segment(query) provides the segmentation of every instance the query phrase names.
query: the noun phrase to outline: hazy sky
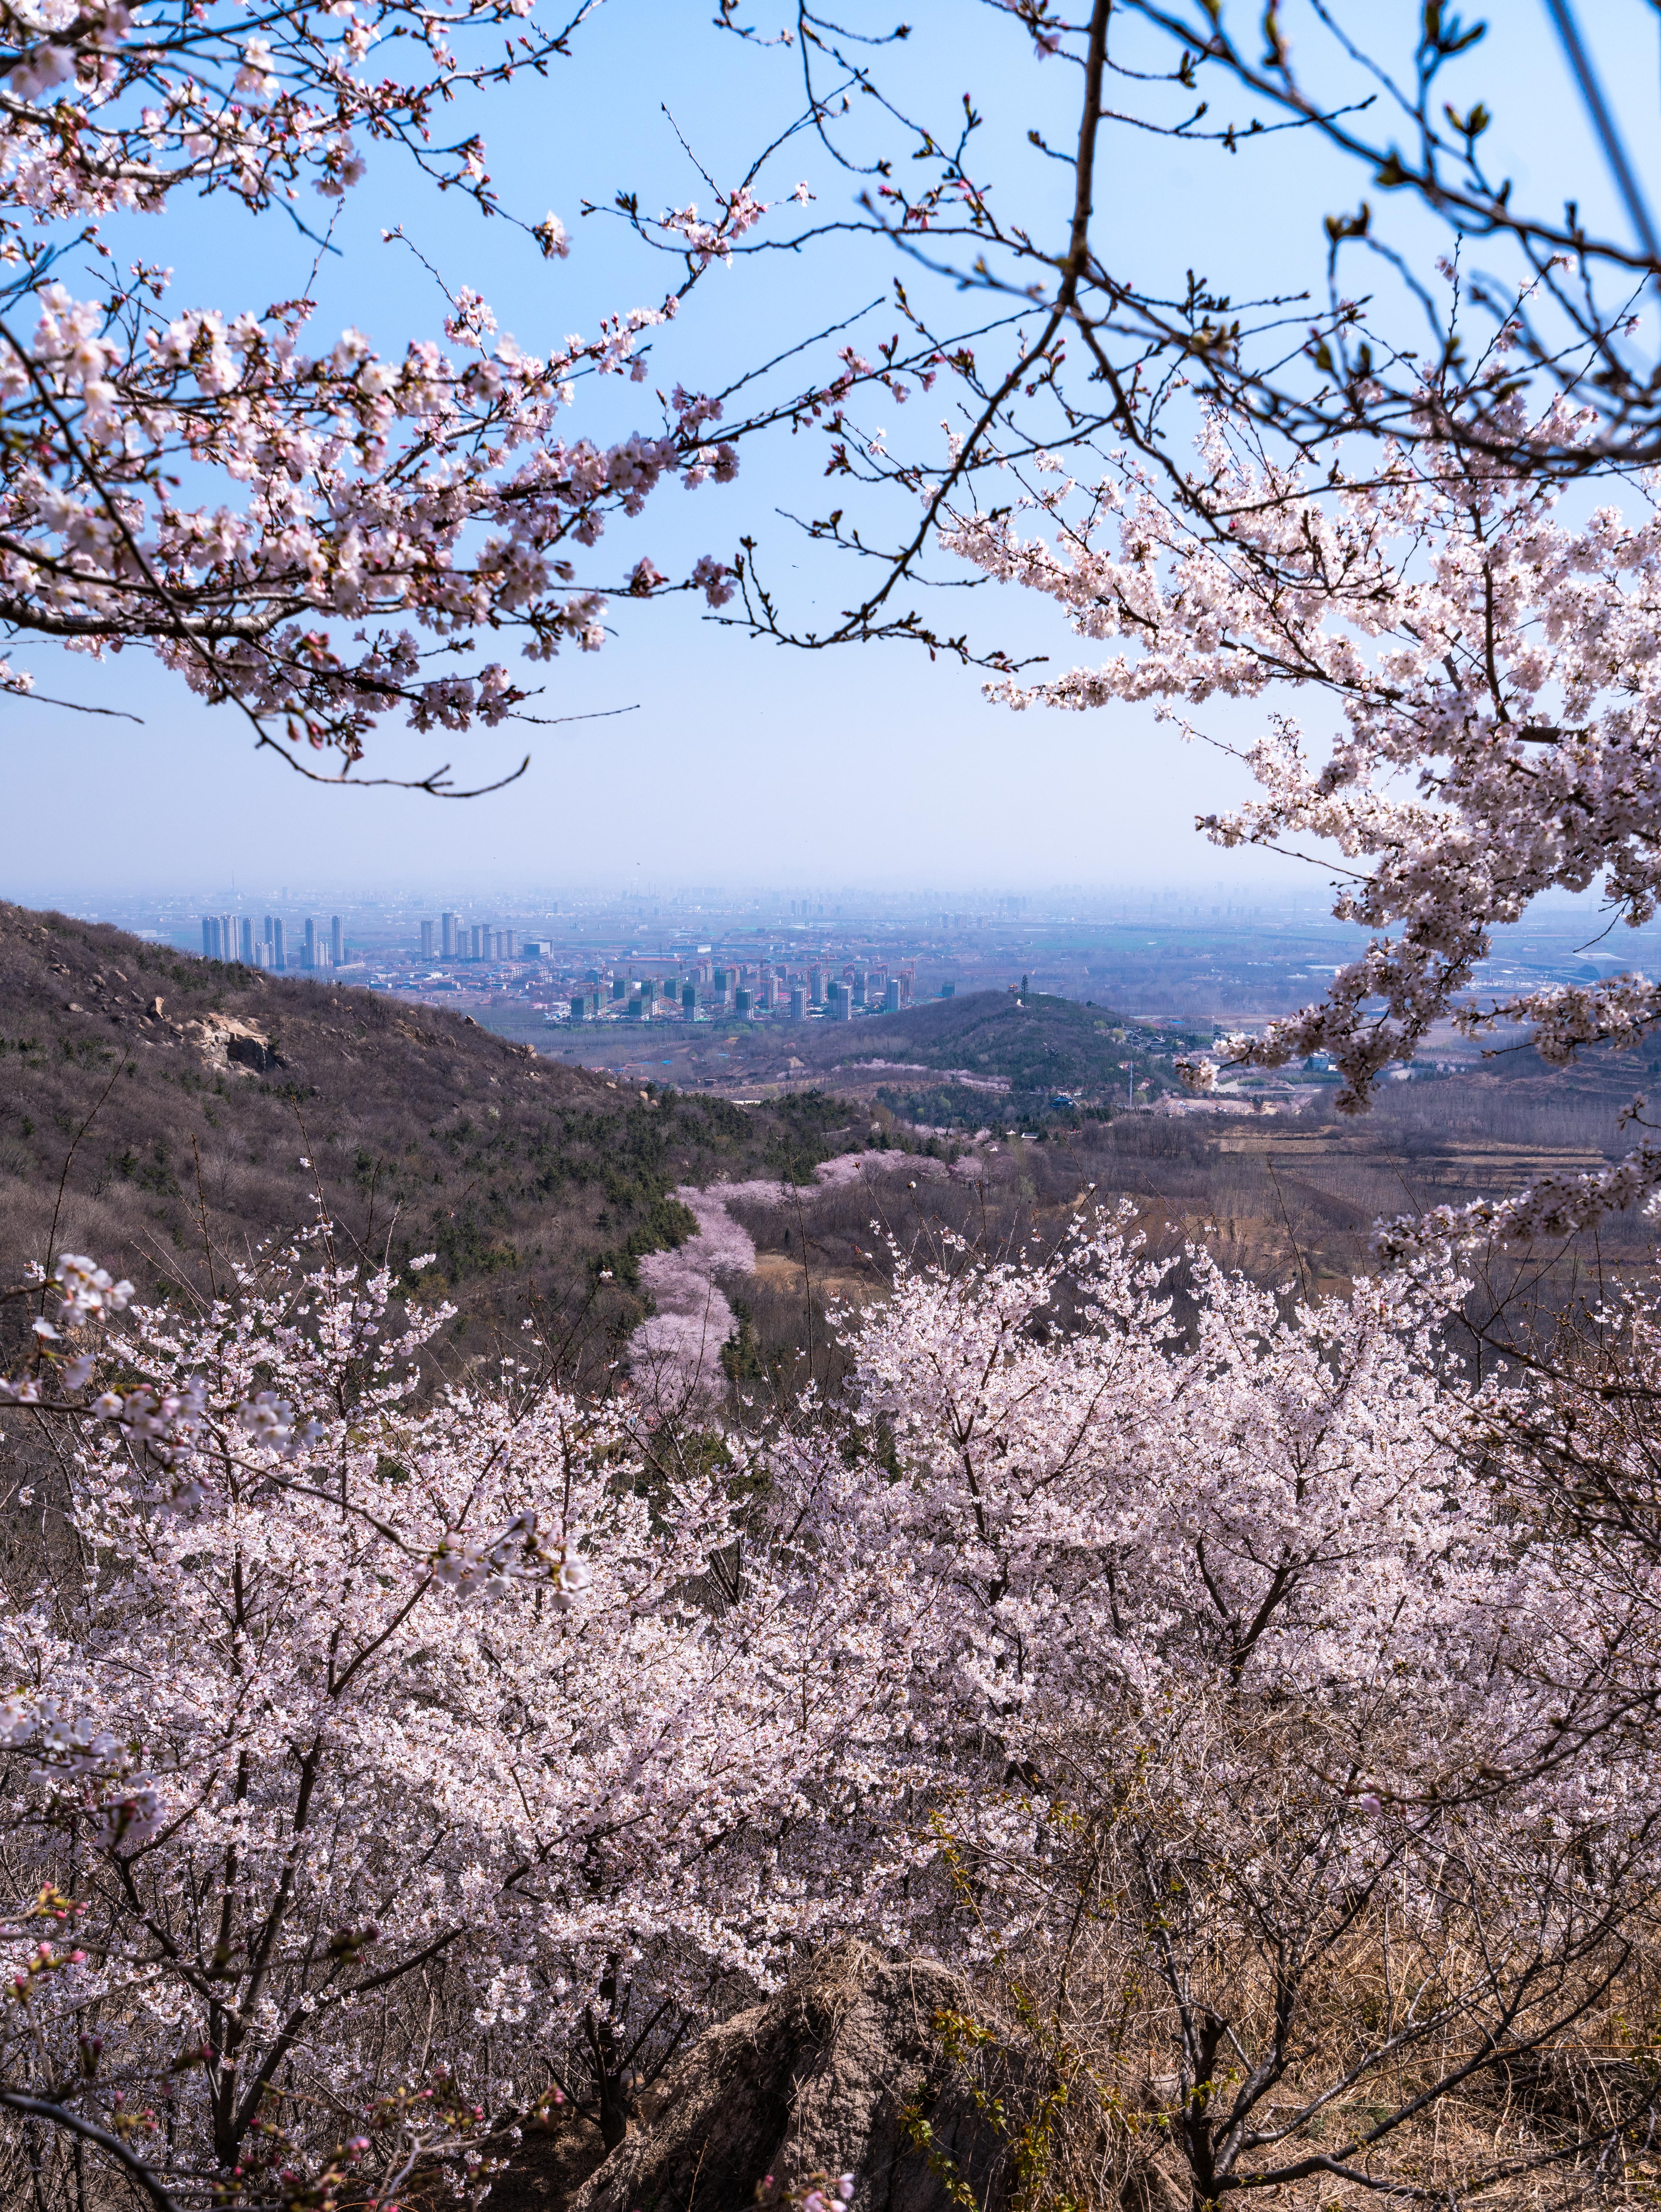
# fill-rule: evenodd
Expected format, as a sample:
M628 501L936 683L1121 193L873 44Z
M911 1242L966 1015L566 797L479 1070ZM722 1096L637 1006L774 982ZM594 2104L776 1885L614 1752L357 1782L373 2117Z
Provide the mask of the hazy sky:
M355 886L687 881L814 884L1285 884L1293 863L1217 851L1194 835L1194 812L1240 795L1244 779L1219 753L1185 747L1139 709L1015 714L983 699L979 676L893 647L803 657L712 625L684 601L618 608L607 650L549 664L543 712L634 711L559 729L418 739L390 726L375 741L376 768L421 773L450 758L461 778L482 781L532 750L530 773L508 792L461 805L394 792L321 792L252 750L239 717L205 708L140 653L96 665L28 645L15 654L44 690L142 715L143 726L4 701L10 821L3 889L27 901L96 900L98 891L227 882ZM552 206L574 234L570 259L545 264L522 237L382 161L347 202L319 281L316 342L351 321L393 354L440 319L431 281L380 229L397 220L452 284L473 284L527 346L595 327L601 312L660 297L666 273L603 216L579 221L579 203L633 186L649 207L707 199L661 111L723 179L796 105L791 63L710 32L705 0L615 0L577 40L572 64L483 107L492 171L507 203L532 221ZM1098 198L1109 254L1147 282L1192 265L1232 283L1287 288L1319 276L1319 215L1352 204L1365 185L1289 137L1240 156L1118 136ZM968 0L933 0L891 66L914 109L946 118L968 90L991 118L979 166L1020 208L1057 211L1066 174L1028 152L1028 127L1067 136L1075 76L1035 67L1015 27ZM658 492L640 520L606 541L614 574L648 551L665 570L752 533L803 618L822 622L851 594L852 579L803 545L778 510L821 511L822 447L785 437L748 452L737 484ZM893 272L862 249L712 270L654 356L652 383L707 386L885 290ZM1619 224L1539 0L1506 0L1471 87L1498 107L1499 163L1535 201L1577 190L1591 218ZM259 307L303 289L314 250L280 222L186 210L112 233L118 251L174 264L173 303ZM1588 0L1582 10L1653 196L1657 191L1655 15L1641 0ZM1058 618L1024 593L956 595L982 636L1065 665L1087 657ZM853 184L808 139L785 149L762 188L775 198L804 177L827 214L852 200ZM621 386L573 412L573 426L603 436L652 416L646 392ZM915 401L894 438L931 429ZM1256 718L1236 712L1214 726L1245 738ZM888 335L892 311L861 325L862 343ZM1366 16L1418 13L1398 0Z

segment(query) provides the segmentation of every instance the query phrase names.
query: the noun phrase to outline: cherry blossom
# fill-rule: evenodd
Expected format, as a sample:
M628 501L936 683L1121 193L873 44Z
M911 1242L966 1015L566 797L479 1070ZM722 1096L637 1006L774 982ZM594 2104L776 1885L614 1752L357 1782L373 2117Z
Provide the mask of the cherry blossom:
M0 1630L3 1751L15 1790L9 1875L26 1895L54 1883L75 1895L82 1955L45 1983L14 1946L0 1962L28 1982L27 2005L0 2022L0 2078L9 2088L76 2080L76 2111L107 2129L128 2098L171 2082L174 2182L200 2184L245 2158L257 2123L281 2127L310 2172L330 2154L335 2114L366 2112L420 2077L433 2051L500 2136L556 2085L621 2123L626 2076L734 1990L771 1988L831 1908L790 1840L814 1801L832 1802L846 1756L835 1651L846 1629L836 1580L789 1545L731 1575L745 1521L723 1464L670 1468L613 1404L582 1402L548 1382L534 1334L500 1371L422 1395L418 1360L451 1316L445 1308L391 1325L391 1282L337 1265L317 1245L298 1276L268 1261L240 1270L203 1315L130 1308L99 1354L112 1381L82 1413L52 1401L88 1579L9 1587ZM76 2039L93 2014L112 2024L94 2077L76 2069Z
M0 2091L53 2090L76 2119L108 2130L133 2098L168 2103L163 2178L197 2192L276 2130L296 2175L318 2177L362 2116L407 2106L435 2063L462 2118L421 2137L419 2155L476 2203L513 2130L555 2093L593 2111L609 2144L627 2127L632 2081L698 2027L775 1988L814 1945L848 1932L984 1977L1084 1968L1142 1993L1129 2049L1165 2051L1196 2194L1294 2180L1362 2154L1315 2117L1364 2081L1382 2104L1368 2155L1387 2166L1418 2107L1390 2103L1403 2051L1432 2102L1484 2067L1567 2033L1654 1891L1657 1555L1628 1542L1591 1551L1561 1516L1518 1513L1528 1431L1555 1418L1548 1384L1473 1382L1440 1350L1437 1328L1464 1286L1446 1270L1388 1274L1314 1303L1232 1278L1191 1250L1183 1308L1122 1217L1082 1211L1056 1250L991 1258L949 1237L916 1260L891 1246L892 1295L840 1316L849 1385L784 1406L665 1407L639 1391L582 1398L560 1386L532 1330L514 1358L444 1381L444 1312L398 1314L390 1279L341 1265L327 1237L235 1271L201 1312L131 1307L91 1325L103 1389L84 1407L48 1394L22 1418L52 1422L83 1573L9 1580L0 1623L12 1902L0 1939ZM1360 1927L1412 1946L1419 1999L1405 2021L1323 2040L1335 1959ZM1207 2115L1212 2028L1236 2039L1245 2103ZM1286 2017L1247 2000L1276 1956L1296 1995ZM64 1898L73 1933L35 1925L30 1898ZM373 2152L387 2172L413 2155L406 2131ZM731 1193L711 1202L712 1259Z
M1010 706L1083 708L1147 700L1191 737L1210 734L1188 717L1213 699L1264 702L1264 732L1240 750L1264 794L1244 807L1198 817L1214 841L1340 856L1336 914L1374 933L1366 951L1340 969L1321 1004L1225 1042L1231 1062L1270 1066L1325 1051L1346 1079L1338 1107L1358 1111L1385 1071L1413 1057L1434 1022L1452 1016L1470 1030L1526 1023L1547 1060L1561 1065L1585 1043L1636 1044L1661 1017L1657 986L1640 975L1481 1000L1473 982L1494 935L1546 891L1599 890L1617 918L1638 927L1657 909L1654 641L1661 552L1649 477L1622 479L1623 505L1603 504L1577 525L1558 518L1559 486L1433 436L1430 403L1423 439L1369 455L1361 473L1275 463L1222 415L1212 420L1188 477L1167 477L1127 452L1088 482L1040 455L1017 508L958 517L948 542L985 572L1053 598L1078 635L1116 646L1106 659L1036 684L1003 678L990 688ZM1516 1205L1503 1218L1508 1232L1580 1225L1653 1184L1654 1158L1640 1150L1610 1179ZM1513 398L1506 435L1558 450L1596 427L1561 401L1536 424ZM1285 702L1302 696L1337 709L1343 726L1330 744L1309 742ZM1046 528L1024 537L1023 514Z
M82 9L45 0L12 14L0 47L0 623L91 655L142 646L209 702L233 704L296 766L320 750L339 773L355 765L379 716L395 712L418 730L490 727L524 713L535 690L495 659L469 665L475 631L514 632L531 663L603 644L607 586L577 572L613 516L633 517L662 482L730 481L737 447L707 434L719 403L679 392L652 424L603 446L565 427L585 377L645 378L650 338L674 318L679 292L603 317L598 331L530 349L500 331L489 306L466 287L452 294L442 344L425 336L386 356L354 329L306 346L310 298L239 310L172 305L171 271L139 263L120 274L96 224L117 211L161 212L179 196L229 195L269 222L314 192L326 204L361 181L370 145L497 211L479 139L439 142L434 128L459 89L502 87L561 52L582 19L553 32L534 25L522 0L457 0L429 9L395 0L286 5L258 17L161 0ZM711 261L767 212L746 184L729 195L702 256ZM718 607L731 596L730 568L707 554L687 584ZM553 211L526 231L551 262L570 254L566 226ZM8 662L0 685L26 696L34 677ZM73 246L88 266L82 283L64 258Z
M895 1297L847 1323L853 1411L840 1437L809 1418L766 1456L780 1513L814 1513L821 1540L887 1567L891 1595L868 1632L903 1690L906 1729L879 1747L854 1699L851 1723L889 1769L863 1808L867 1910L885 1937L1013 1985L1016 2007L1077 2002L1100 2037L1076 2081L1113 2112L1127 2096L1149 2099L1199 2202L1327 2175L1411 2190L1423 2172L1417 2121L1511 2050L1550 2048L1577 2026L1646 1909L1656 1864L1654 1543L1603 1561L1494 1497L1476 1439L1535 1402L1514 1376L1476 1392L1437 1353L1435 1326L1464 1288L1454 1278L1391 1275L1313 1304L1228 1279L1195 1251L1192 1322L1180 1324L1160 1276L1112 1220L1082 1226L1052 1258L995 1261L951 1243L916 1268L898 1254ZM1357 2012L1340 1960L1394 1974L1411 1959L1412 2004ZM1587 2158L1649 2125L1647 2091L1585 2129ZM1324 2119L1367 2082L1368 2119Z

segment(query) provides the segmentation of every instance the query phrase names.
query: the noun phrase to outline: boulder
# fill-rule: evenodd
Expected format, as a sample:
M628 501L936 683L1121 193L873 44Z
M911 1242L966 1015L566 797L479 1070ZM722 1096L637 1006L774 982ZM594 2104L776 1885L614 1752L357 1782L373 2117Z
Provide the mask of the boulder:
M223 1071L233 1067L260 1073L284 1064L268 1036L257 1025L216 1011L185 1025L184 1034L192 1041L209 1066Z
M642 2120L567 2201L570 2212L745 2212L767 2176L784 2189L814 2173L855 2176L852 2212L956 2212L952 2179L967 2182L979 2205L997 2208L1003 2146L955 2075L933 2023L937 2009L962 2002L961 1988L945 1970L924 1962L890 1962L866 1944L851 1940L820 1954L774 1997L706 2031L664 2080L648 2120ZM931 2130L929 2148L916 2141L918 2119Z

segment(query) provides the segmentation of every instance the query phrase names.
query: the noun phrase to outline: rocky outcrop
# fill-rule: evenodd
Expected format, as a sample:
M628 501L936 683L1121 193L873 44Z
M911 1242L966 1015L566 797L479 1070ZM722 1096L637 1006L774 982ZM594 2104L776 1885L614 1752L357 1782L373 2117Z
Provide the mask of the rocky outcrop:
M852 1940L821 1954L773 1999L706 2031L664 2080L652 2112L565 2203L570 2212L744 2212L768 2175L785 2187L813 2172L855 2176L852 2212L953 2212L948 2174L967 2180L981 2206L997 2205L1000 2144L954 2075L933 2024L937 2009L961 2002L961 1990L945 1971L924 1963L894 1963ZM492 2202L561 2211L555 2187L536 2189L530 2173L505 2176ZM931 2129L932 2156L915 2141L918 2118Z
M237 1068L260 1073L284 1064L266 1033L252 1023L215 1011L185 1026L185 1033L196 1045L209 1065L221 1069Z

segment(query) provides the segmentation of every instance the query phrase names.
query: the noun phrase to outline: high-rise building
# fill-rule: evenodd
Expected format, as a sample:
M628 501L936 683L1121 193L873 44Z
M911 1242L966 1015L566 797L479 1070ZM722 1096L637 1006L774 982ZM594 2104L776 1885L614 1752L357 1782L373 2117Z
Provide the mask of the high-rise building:
M345 965L345 953L343 918L338 915L331 916L330 945L331 964L336 968Z
M697 1001L697 987L694 981L688 981L682 987L681 1000L683 1019L690 1021L695 1018Z
M431 919L421 921L420 927L421 937L421 957L424 962L430 962L435 957L438 940L437 927Z
M865 971L855 969L852 975L852 1002L854 1006L863 1007L867 1004L867 975Z
M239 923L239 957L244 964L251 966L257 964L255 949L254 926L252 917L243 916Z
M610 994L612 1000L615 1002L627 999L629 988L627 979L621 975L614 975L611 980Z
M281 917L270 917L269 921L270 940L272 954L271 964L276 970L286 971L287 966L285 924Z
M202 920L202 935L203 957L211 959L218 957L217 941L219 932L218 917L204 915Z
M747 988L740 985L735 992L734 1008L737 1014L742 1018L749 1016L752 1005L752 992Z
M790 996L790 1018L794 1022L799 1022L806 1018L807 1006L807 994L803 987L798 985L792 988Z
M447 960L459 957L458 945L459 916L453 912L444 912L439 918L441 957Z
M484 925L472 925L466 933L467 942L466 957L476 962L486 957L486 943L487 931Z
M852 1018L852 1002L850 985L840 977L832 977L828 986L826 1002L826 1018L834 1020L848 1020Z
M901 1010L901 984L899 976L889 977L886 986L884 1002L884 1012L895 1014Z
M304 947L302 954L302 968L307 971L314 971L318 964L318 947L316 924L313 918L307 917L304 925Z
M809 968L808 989L810 1005L818 1006L823 1005L824 993L824 978L822 969L817 966Z
M587 1018L588 998L585 993L571 994L569 1004L571 1018L574 1021L580 1021Z

